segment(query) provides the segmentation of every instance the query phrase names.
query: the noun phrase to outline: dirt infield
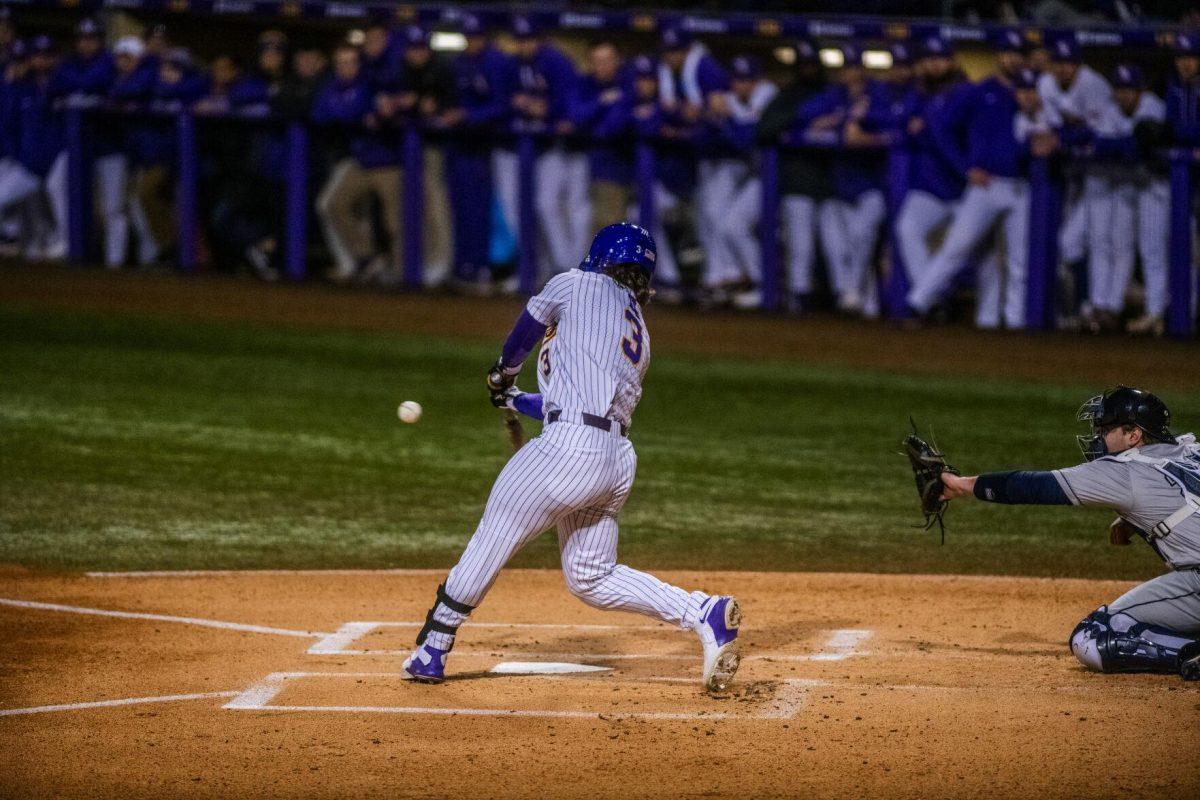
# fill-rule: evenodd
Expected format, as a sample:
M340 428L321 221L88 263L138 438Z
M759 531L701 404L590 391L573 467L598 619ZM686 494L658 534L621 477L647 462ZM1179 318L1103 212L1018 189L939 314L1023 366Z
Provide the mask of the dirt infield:
M1195 390L1197 343L1068 334L985 332L962 327L903 330L890 325L821 315L799 318L755 314L701 313L658 305L650 310L656 352L758 359L766 358L932 374L1062 381L1109 385L1120 382ZM104 312L111 311L189 319L287 324L313 328L381 331L495 342L505 334L520 309L521 300L392 293L317 285L274 285L217 275L195 276L137 272L118 273L44 266L34 268L0 264L0 304L12 308L48 308Z
M694 638L633 616L595 612L570 598L555 571L508 571L465 629L450 666L455 679L438 688L403 684L395 674L440 576L437 572L220 573L153 575L50 575L11 567L0 569L0 740L3 797L295 796L650 797L670 796L967 797L1200 797L1196 734L1200 721L1200 686L1164 676L1102 676L1084 672L1065 649L1064 638L1081 615L1125 589L1124 583L1005 578L741 573L668 574L683 585L738 593L745 611L746 660L732 695L713 699L698 692L698 645ZM532 677L489 673L500 662L569 662L610 668L583 674Z

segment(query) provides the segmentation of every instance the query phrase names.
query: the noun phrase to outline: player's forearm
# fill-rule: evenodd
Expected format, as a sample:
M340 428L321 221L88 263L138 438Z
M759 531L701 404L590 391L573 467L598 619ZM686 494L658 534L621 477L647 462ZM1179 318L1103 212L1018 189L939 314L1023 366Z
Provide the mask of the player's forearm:
M1008 504L1069 505L1070 501L1052 473L1047 471L1010 471L987 473L979 476L959 479L965 483L969 483L969 493L980 500Z
M547 326L539 322L527 311L523 311L514 326L503 346L501 359L506 368L518 370L536 345L545 335Z
M543 420L544 416L543 409L543 396L539 393L528 393L518 395L512 402L513 409L524 415L537 420Z

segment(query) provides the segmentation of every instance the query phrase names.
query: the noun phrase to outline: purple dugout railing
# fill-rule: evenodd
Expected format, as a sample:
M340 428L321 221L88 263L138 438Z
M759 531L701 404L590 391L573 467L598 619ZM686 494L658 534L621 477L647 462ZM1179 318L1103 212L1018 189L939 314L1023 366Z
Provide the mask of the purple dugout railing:
M1058 231L1061 223L1063 190L1057 172L1048 159L1034 159L1030 166L1029 285L1027 297L1029 328L1049 329L1054 326ZM1170 153L1170 301L1166 322L1169 335L1182 339L1195 335L1193 300L1199 272L1192 265L1192 196L1196 157L1192 151L1178 150ZM287 163L285 190L284 272L292 281L305 278L308 195L308 126L303 120L286 123ZM413 126L400 135L399 157L404 167L402 214L404 284L418 289L423 283L423 134ZM783 271L779 235L780 197L778 170L780 149L789 145L761 147L758 154L762 191L762 209L758 233L762 257L762 303L765 311L780 308ZM178 151L176 199L179 222L179 268L189 272L198 266L199 228L196 116L185 111L175 116ZM70 256L75 263L84 263L91 224L89 183L90 167L84 109L72 108L66 114L70 216L68 223ZM523 132L517 135L518 173L518 277L520 290L528 295L537 289L537 229L534 179L538 132ZM887 190L891 268L880 285L882 306L892 319L906 315L907 272L895 242L898 210L908 189L908 153L902 145L888 149ZM654 143L641 140L635 147L636 196L639 224L651 228L656 220ZM814 141L805 146L829 147L828 142Z

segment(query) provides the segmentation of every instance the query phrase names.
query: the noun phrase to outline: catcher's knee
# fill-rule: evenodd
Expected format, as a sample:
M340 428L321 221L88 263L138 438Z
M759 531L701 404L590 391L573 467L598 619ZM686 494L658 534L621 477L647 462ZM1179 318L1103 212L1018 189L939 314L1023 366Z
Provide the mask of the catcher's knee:
M1081 620L1073 630L1068 643L1072 652L1082 665L1093 671L1106 672L1102 651L1107 649L1108 641L1111 631L1109 624L1110 618L1105 605Z

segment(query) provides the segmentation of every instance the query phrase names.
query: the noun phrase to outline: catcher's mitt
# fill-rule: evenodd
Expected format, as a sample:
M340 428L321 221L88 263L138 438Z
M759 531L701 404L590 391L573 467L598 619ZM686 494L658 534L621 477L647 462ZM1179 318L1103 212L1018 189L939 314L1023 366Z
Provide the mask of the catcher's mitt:
M915 422L910 418L912 432L903 439L904 455L908 456L914 475L918 494L925 520L924 530L930 529L936 521L941 531L941 540L943 544L945 531L943 518L949 502L940 498L944 489L942 474L947 471L958 476L959 471L947 464L944 456L937 448L919 437Z

